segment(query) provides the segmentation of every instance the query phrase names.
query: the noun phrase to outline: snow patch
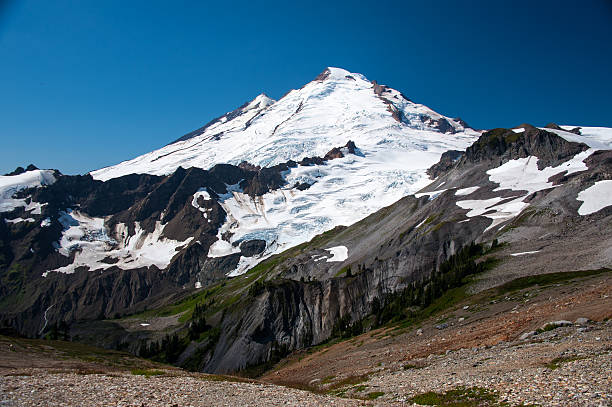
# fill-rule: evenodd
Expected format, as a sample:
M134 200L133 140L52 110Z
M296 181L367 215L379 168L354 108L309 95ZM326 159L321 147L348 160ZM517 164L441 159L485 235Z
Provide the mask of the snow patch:
M348 257L348 250L346 246L337 246L326 249L325 250L329 251L332 256L331 258L327 259L327 262L340 262L346 260Z
M612 128L600 127L562 126L559 126L564 130L560 130L545 128L540 129L551 132L556 134L568 141L574 142L585 143L591 148L599 150L608 150L612 149ZM567 131L577 127L580 127L581 136Z
M26 218L16 217L18 218L10 219L5 219L5 222L8 223L14 224L22 222L35 222L35 219L31 218Z
M26 205L25 210L25 211L29 212L33 215L38 215L42 214L42 207L48 204L46 203L40 203L32 201L30 203Z
M520 256L525 255L532 254L540 252L540 250L536 250L534 251L530 251L514 253L510 254L512 256Z
M415 229L417 229L422 226L426 222L428 218L424 218L420 223L415 226Z
M511 160L496 168L487 171L490 180L501 185L493 191L498 191L508 189L518 191L525 190L531 193L554 187L547 179L562 172L567 171L566 175L589 169L583 161L595 151L594 149L589 149L576 155L571 159L563 163L556 167L546 167L540 171L537 166L538 157L532 156Z
M470 187L459 189L455 192L456 197L457 196L465 196L470 194L474 192L480 188L479 186L472 186L474 187Z
M193 196L192 203L191 201L192 206L199 210L199 211L203 213L204 218L206 218L210 223L210 219L208 219L208 213L211 209L203 207L201 207L198 203L199 198L201 198L206 201L211 200L211 197L206 188L200 188Z
M603 180L595 182L595 184L588 188L578 193L577 200L583 201L578 210L579 215L586 215L594 213L608 206L612 205L612 180Z
M434 190L436 191L417 193L413 195L417 198L419 198L425 196L429 196L429 200L432 200L436 198L441 194L447 190L448 189L440 189L438 190Z
M515 128L517 129L512 129L513 132L518 133L523 133L525 130L525 128Z

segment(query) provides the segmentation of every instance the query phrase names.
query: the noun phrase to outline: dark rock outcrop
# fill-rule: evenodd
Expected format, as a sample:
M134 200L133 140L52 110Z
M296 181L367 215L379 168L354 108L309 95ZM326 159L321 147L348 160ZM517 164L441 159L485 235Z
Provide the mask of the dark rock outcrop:
M19 166L13 171L9 173L3 174L6 176L10 176L19 175L25 172L30 171L37 170L38 168L32 164L30 164L24 169L23 167Z
M545 126L545 128L547 128L565 131L579 135L581 135L581 128L579 127L574 128L569 130L565 130L563 129L555 123L550 123Z
M321 82L325 80L331 75L331 71L327 68L324 70L319 74L315 77L314 81L318 81Z
M509 160L531 156L538 156L538 169L550 166L555 166L588 148L587 144L566 141L556 134L527 125L521 125L525 129L522 133L517 133L510 129L497 128L486 132L471 146L466 151L464 158L460 161L479 162L485 160L497 160L501 163Z
M427 170L427 174L433 179L445 173L451 169L454 165L461 157L465 153L462 151L454 150L450 150L443 153L438 163L437 163L432 166Z
M255 239L241 242L239 247L242 255L246 257L251 257L261 253L265 250L266 246L266 240Z

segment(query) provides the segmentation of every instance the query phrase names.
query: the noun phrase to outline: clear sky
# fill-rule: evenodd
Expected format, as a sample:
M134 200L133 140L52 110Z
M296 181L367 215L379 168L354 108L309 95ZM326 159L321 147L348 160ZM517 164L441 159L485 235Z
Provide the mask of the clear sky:
M510 127L525 122L541 126L549 122L612 127L612 2L608 0L418 1L237 1L36 1L0 0L0 174L31 162L42 168L57 168L66 173L82 173L134 157L164 145L263 92L275 99L311 80L328 65L342 67L399 90L414 101L422 103L447 116L460 116L475 128Z

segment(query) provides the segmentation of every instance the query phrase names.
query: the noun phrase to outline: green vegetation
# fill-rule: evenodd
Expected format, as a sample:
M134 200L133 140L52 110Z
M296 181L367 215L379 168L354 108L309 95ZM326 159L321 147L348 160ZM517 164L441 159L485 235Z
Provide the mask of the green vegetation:
M191 315L191 319L188 326L188 335L189 339L194 340L198 339L202 333L206 332L207 330L211 329L211 325L207 325L205 316L206 312L206 308L204 304L196 304L193 311Z
M515 279L496 288L497 294L499 295L514 291L516 291L537 285L540 286L545 286L569 281L578 278L588 277L611 272L612 270L608 268L604 268L596 270L589 270L569 272L561 272L536 275Z
M164 375L165 373L166 372L160 370L146 369L134 369L130 372L134 375L142 375L147 377Z
M494 148L499 145L506 146L517 141L521 137L522 137L521 133L515 133L511 130L506 129L502 128L497 128L492 130L485 132L482 137L478 140L478 144L481 146L486 143L490 148Z
M139 356L145 358L150 358L153 360L161 362L174 363L189 344L189 340L184 337L180 337L176 334L171 335L166 335L161 341L143 342L141 344L138 353Z
M272 345L269 359L264 362L248 366L240 372L241 376L249 378L254 378L258 377L262 375L266 372L271 369L280 361L287 356L290 352L288 346L285 344L280 344L275 341Z
M364 326L362 320L358 320L351 324L351 316L348 314L346 314L337 321L332 329L331 338L341 338L345 339L353 337L358 335L364 332Z
M321 381L321 385L322 383L323 385L331 383L331 381L337 376L333 375L332 375L324 377Z
M545 364L545 367L549 368L551 370L555 370L559 368L562 364L579 360L583 360L587 358L584 356L573 356L571 357L558 357Z
M420 369L421 369L427 366L424 365L418 365L410 363L408 363L403 365L403 370Z
M386 393L378 391L376 392L371 392L366 394L366 398L369 400L373 400L378 398L384 395Z
M14 263L2 276L0 273L0 286L4 286L8 294L0 298L0 307L13 306L17 303L20 303L27 298L26 291L26 283L28 280L28 268L18 263Z
M351 266L350 265L345 267L344 267L335 274L335 277L339 277L343 275L348 278L353 277Z
M218 342L220 335L220 327L216 327L206 331L200 335L198 342L206 342L205 346L197 348L194 353L181 364L181 367L190 371L201 371L203 367L202 362L208 352L213 351Z
M369 374L364 374L362 375L352 375L338 381L332 384L329 388L329 390L337 390L349 386L353 386L365 382L369 379Z
M499 397L496 392L484 388L474 387L467 388L465 387L459 387L443 393L428 392L417 395L409 399L410 402L423 405L450 407L508 407L512 405L499 400Z

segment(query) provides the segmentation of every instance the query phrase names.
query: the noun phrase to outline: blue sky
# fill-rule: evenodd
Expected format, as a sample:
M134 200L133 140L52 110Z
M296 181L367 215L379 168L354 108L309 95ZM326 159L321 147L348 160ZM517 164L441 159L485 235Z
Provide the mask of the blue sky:
M339 66L398 89L412 99L451 117L460 116L475 128L508 127L527 122L538 125L549 123L612 126L612 1L418 1L326 2L80 1L0 1L0 98L1 174L31 162L42 168L57 168L66 173L81 173L125 160L160 147L263 92L276 99L311 80L327 66Z

